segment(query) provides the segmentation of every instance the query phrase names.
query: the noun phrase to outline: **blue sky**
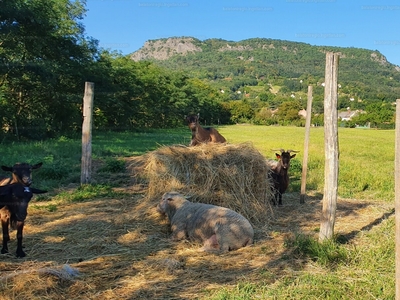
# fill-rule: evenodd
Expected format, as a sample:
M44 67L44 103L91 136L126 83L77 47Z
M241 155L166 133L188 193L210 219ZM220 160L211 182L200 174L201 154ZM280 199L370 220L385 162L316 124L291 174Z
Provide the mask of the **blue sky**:
M83 21L87 35L98 39L102 48L119 51L123 54L129 54L141 48L147 40L172 37L190 36L203 40L213 38L219 38L232 41L238 41L250 38L268 38L308 43L312 45L320 45L363 48L380 51L392 63L400 66L400 1L342 0L250 0L246 1L226 0L205 1L197 0L158 1L114 0L87 0L87 13Z

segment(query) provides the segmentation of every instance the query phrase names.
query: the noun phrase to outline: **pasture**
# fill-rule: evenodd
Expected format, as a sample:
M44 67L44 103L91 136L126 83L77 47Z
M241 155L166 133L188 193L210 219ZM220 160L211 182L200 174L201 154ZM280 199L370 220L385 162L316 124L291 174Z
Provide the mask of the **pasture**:
M43 167L33 172L33 187L49 190L48 194L38 195L31 201L24 231L24 250L28 256L18 260L13 252L0 255L0 299L243 299L394 299L394 130L383 131L339 128L340 165L339 176L339 198L335 230L336 236L335 243L316 244L320 222L321 204L324 182L324 151L323 128L311 128L310 139L306 204L299 205L300 180L303 155L304 128L234 125L217 128L230 144L251 143L265 158L275 158L273 149L286 148L300 151L291 163L289 192L283 195L283 207L274 207L269 220L263 224L255 226L255 245L224 254L216 255L199 251L200 244L170 241L168 223L152 209L146 209L147 181L140 174L140 162L134 174L129 166L139 161L143 155L164 145L189 144L191 136L189 128L127 133L93 133L93 185L79 186L81 139L62 138L43 142L0 144L1 165L11 165L18 161L32 163L43 162ZM9 249L15 249L15 231L11 231Z

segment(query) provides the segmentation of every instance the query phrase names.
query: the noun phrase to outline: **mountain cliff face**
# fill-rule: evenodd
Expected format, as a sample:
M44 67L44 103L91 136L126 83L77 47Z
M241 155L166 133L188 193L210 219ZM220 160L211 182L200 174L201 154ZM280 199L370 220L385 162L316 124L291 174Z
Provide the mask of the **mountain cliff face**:
M175 55L185 55L189 53L200 51L201 53L202 49L195 44L195 38L173 38L154 40L147 41L142 48L132 54L131 57L134 61L147 60L145 59L165 60Z

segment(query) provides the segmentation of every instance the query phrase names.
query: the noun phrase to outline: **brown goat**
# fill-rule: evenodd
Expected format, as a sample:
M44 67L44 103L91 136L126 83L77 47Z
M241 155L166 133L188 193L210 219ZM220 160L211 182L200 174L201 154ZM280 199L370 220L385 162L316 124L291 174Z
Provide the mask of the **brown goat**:
M299 151L289 150L285 151L284 149L279 149L282 153L275 153L276 157L278 161L271 165L271 172L270 174L273 180L273 186L275 193L273 201L273 205L279 204L277 205L282 205L282 195L287 189L289 185L289 177L288 172L290 165L290 160L296 156L296 154L291 155L290 152L297 152Z
M215 129L211 127L203 128L199 123L199 115L191 115L186 117L186 121L188 122L188 125L191 130L192 134L192 138L190 143L189 146L195 146L202 143L225 143L226 139Z

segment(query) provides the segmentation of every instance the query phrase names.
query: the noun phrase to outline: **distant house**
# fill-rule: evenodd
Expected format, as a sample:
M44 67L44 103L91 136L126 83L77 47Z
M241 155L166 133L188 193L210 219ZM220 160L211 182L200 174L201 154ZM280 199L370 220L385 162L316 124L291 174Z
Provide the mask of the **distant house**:
M349 121L354 117L360 114L360 110L357 110L353 111L349 109L348 109L345 111L339 112L338 115L338 119L342 120L343 121Z
M306 118L307 114L307 111L304 109L303 109L299 111L298 114L300 116L304 118Z
M363 111L358 110L352 111L349 109L346 111L338 112L338 119L344 121L348 121L350 120L361 113L363 113ZM307 116L307 111L304 109L303 109L298 112L298 115L302 117L302 118L306 118Z

